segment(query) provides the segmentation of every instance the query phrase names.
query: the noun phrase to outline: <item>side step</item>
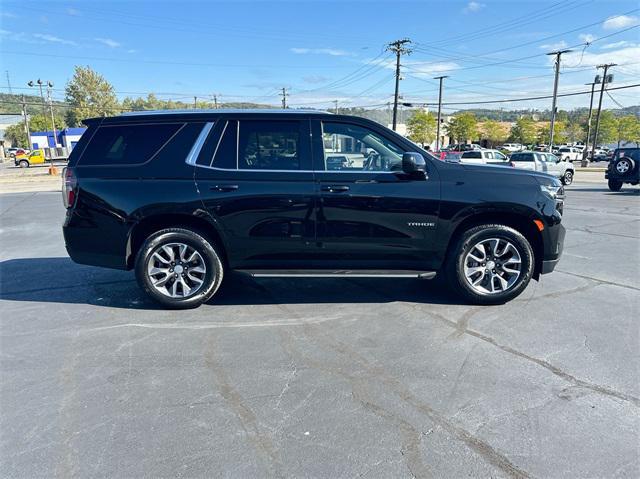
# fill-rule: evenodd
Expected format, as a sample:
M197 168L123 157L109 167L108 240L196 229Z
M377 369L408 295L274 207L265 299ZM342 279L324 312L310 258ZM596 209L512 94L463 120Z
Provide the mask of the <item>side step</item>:
M436 275L436 271L400 270L270 270L251 270L239 269L234 271L248 274L254 277L311 277L324 278L345 277L368 278L408 278L433 279Z

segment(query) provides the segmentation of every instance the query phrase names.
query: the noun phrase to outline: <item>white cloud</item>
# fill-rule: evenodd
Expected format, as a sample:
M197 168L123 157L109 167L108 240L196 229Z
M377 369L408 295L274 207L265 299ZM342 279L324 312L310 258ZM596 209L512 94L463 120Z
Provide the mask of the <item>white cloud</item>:
M121 46L121 43L109 38L94 38L94 40L107 46L111 48L117 48Z
M558 42L550 44L545 44L540 46L540 49L548 50L552 50L554 51L566 48L569 45L563 40Z
M486 6L487 5L471 0L462 11L466 14L476 12L480 10Z
M297 54L323 54L333 56L352 56L353 54L347 51L338 49L328 48L301 48L295 47L290 49L291 52Z
M68 15L73 16L80 16L80 11L79 11L76 9L70 7L66 9Z
M63 39L54 35L46 34L34 33L33 37L44 42L50 43L54 43L66 45L71 45L76 46L77 44L76 42L69 40Z
M13 19L18 18L18 16L12 13L8 12L0 12L0 16L7 18Z
M633 46L616 49L610 49L604 52L598 53L592 53L588 49L583 52L578 50L568 53L563 56L563 68L569 68L586 67L609 63L615 63L624 68L626 73L630 75L636 75L640 74L640 66L637 60L640 56L640 46ZM611 73L616 73L616 67L612 67ZM550 57L548 62L553 63L553 58Z
M592 43L595 39L596 38L594 35L590 34L580 34L579 37L580 40L586 43Z
M634 43L629 41L624 40L616 42L605 44L601 46L601 49L611 49L636 46L638 45Z
M302 79L305 83L316 84L326 83L330 81L330 78L320 75L310 75L302 78Z
M130 54L137 53L137 50L133 49L130 49L126 51Z
M606 19L603 24L603 29L619 29L631 26L638 23L639 21L638 17L633 16L621 15L613 16Z

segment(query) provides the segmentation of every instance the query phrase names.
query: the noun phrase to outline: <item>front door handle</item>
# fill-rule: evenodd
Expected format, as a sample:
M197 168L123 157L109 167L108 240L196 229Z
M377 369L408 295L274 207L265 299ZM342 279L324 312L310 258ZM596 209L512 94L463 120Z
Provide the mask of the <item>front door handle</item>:
M239 189L239 185L215 185L211 187L210 188L211 191L222 192L227 192L234 191Z
M322 191L334 192L344 192L349 190L349 186L343 185L327 185L329 186L324 186L322 187Z

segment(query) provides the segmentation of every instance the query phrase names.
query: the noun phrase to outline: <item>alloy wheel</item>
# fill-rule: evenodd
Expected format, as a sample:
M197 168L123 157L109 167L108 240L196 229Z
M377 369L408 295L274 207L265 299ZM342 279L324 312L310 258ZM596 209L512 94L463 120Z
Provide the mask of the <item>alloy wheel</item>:
M618 173L623 174L627 172L630 168L630 166L629 162L625 160L622 160L618 162L616 166L616 171L617 169Z
M184 243L170 243L159 246L149 257L147 268L147 274L151 284L157 291L166 296L173 298L186 298L192 296L200 290L203 286L207 270L202 256L195 248Z
M471 248L464 259L464 273L466 281L476 292L486 295L496 294L505 292L513 287L521 275L522 261L520 253L514 244L504 238L490 238L479 241Z

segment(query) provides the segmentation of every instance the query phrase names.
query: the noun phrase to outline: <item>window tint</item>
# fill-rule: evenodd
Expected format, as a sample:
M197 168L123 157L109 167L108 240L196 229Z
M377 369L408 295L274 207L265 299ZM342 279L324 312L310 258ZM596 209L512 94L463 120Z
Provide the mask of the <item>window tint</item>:
M384 137L367 128L351 124L323 122L323 132L324 166L327 171L339 170L354 171L382 171L401 170L402 157L404 150Z
M520 161L520 162L525 161L533 161L533 155L530 153L516 153L512 155L511 156L511 161L517 162Z
M496 159L505 161L508 158L505 155L499 152L494 152L494 155Z
M300 121L271 121L267 122L261 121L240 121L238 161L239 169L286 170L300 170Z
M178 130L183 124L147 124L139 125L100 126L84 151L80 161L80 165L113 165L142 164L151 159L158 151Z
M482 158L482 153L479 151L467 151L462 154L461 158L466 159L477 159Z
M236 169L237 165L237 131L238 121L228 121L223 129L222 135L213 156L212 166L219 168L232 169Z
M485 151L485 155L487 159L494 159L494 153L490 151L486 152Z

